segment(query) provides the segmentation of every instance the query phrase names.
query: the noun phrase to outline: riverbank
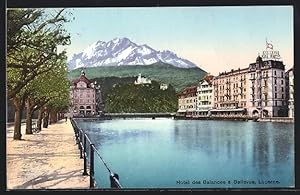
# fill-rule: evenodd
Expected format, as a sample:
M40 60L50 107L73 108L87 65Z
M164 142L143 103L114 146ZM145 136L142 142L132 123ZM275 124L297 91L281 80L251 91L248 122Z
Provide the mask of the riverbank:
M284 117L274 117L270 118L261 118L257 120L260 122L279 122L288 123L292 123L294 122L294 118Z
M74 133L71 123L62 120L57 123L51 125L47 128L43 128L42 131L36 134L28 135L25 134L25 124L22 124L22 140L13 140L13 125L7 125L6 144L6 151L7 185L7 190L20 189L89 189L89 176L83 176L83 160L79 158L79 152L78 147L75 142Z
M175 119L190 120L225 120L242 121L246 121L250 120L257 121L257 117L243 116L176 116Z
M284 117L271 117L267 118L267 117L263 118L253 117L246 115L237 116L233 115L225 116L221 115L217 116L216 115L210 116L187 116L177 115L173 116L173 115L167 113L165 116L161 115L159 115L155 116L155 115L151 113L152 115L148 114L140 115L139 112L136 116L135 113L130 114L132 115L124 114L123 116L118 114L114 115L113 114L107 115L98 116L78 117L73 117L78 120L89 121L106 120L119 119L142 118L150 118L154 120L154 119L159 118L171 118L177 120L218 120L223 121L221 120L238 121L244 121L265 122L277 122L290 123L294 123L294 118Z

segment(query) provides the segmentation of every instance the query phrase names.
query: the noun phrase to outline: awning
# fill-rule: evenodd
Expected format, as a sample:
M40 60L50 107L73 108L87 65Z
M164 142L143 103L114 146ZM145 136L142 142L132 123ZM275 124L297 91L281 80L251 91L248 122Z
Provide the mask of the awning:
M247 109L243 108L238 108L234 109L215 109L209 110L212 112L235 112L244 111Z

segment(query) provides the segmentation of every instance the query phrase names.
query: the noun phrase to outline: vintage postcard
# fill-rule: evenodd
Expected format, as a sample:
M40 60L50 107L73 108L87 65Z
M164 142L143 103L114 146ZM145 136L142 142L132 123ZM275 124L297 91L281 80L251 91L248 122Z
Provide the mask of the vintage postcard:
M266 189L295 189L294 96L294 23L293 6L273 6L229 6L111 7L43 8L7 8L7 150L7 190L24 189L194 189Z

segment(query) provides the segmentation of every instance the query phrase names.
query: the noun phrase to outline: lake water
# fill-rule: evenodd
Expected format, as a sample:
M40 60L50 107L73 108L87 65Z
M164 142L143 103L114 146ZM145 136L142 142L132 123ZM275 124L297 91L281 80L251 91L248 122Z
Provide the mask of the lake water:
M119 175L121 185L125 188L285 188L294 187L294 123L287 123L228 121L198 120L147 119L121 120L116 119L88 122L78 121L79 126L86 131L111 169ZM108 172L95 154L95 174L97 187L110 188Z

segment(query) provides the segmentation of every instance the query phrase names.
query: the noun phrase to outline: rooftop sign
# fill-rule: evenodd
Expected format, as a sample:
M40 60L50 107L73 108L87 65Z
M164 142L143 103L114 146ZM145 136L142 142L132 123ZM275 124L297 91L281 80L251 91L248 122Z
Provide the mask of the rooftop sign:
M261 56L263 60L277 60L281 59L281 57L279 53L279 51L274 51L273 48L273 44L268 42L266 38L266 49L267 50L263 51L262 56Z

